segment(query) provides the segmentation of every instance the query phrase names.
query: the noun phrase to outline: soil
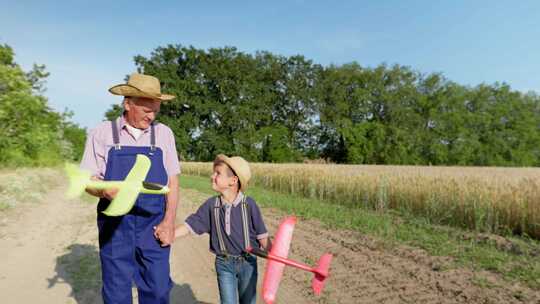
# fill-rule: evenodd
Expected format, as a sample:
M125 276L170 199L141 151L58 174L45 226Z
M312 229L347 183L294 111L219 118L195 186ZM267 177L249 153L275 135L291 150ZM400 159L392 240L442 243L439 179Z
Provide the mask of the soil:
M382 242L360 233L343 230L331 230L316 221L299 219L296 226L289 258L308 264L315 264L319 256L328 251L334 255L331 267L331 272L322 295L317 297L312 294L310 273L291 268L286 268L278 296L277 303L540 303L540 291L503 280L500 276L489 272L450 267L450 258L429 256L424 250L404 246L392 247L384 246ZM101 286L94 204L80 200L69 201L64 198L64 188L55 188L48 192L48 201L41 203L26 203L0 214L0 282L1 303L102 303L100 292ZM175 283L171 295L171 303L219 303L213 256L208 250L208 237L189 236L178 240L173 244L171 256L171 277ZM177 221L180 222L202 202L206 195L190 190L182 189ZM274 209L263 209L263 214L270 233L274 233L285 214ZM259 258L259 286L262 281L265 261ZM136 289L132 290L136 304ZM259 297L258 303L264 303Z

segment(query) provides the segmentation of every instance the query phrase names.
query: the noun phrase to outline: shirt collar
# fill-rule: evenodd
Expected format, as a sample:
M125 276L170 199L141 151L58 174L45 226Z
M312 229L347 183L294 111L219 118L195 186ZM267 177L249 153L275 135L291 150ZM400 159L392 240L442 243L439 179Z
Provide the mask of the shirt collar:
M127 123L126 119L125 119L124 115L122 115L118 118L119 122L119 126L120 130L124 129L126 127ZM148 133L151 127L148 128L143 130L142 129L143 133Z
M242 191L239 191L235 199L232 204L234 206L232 207L237 207L242 201L244 197L244 195ZM221 196L220 195L220 200L221 206L223 206L227 204L227 202L226 204Z

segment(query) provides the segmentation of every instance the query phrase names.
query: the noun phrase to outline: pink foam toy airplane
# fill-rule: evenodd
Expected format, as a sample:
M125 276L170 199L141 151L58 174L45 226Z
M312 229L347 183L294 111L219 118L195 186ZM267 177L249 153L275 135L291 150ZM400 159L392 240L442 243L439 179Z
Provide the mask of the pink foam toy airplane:
M288 259L288 254L294 228L296 221L296 217L292 216L284 219L280 225L276 235L270 253L256 248L248 248L248 252L268 260L263 282L263 298L266 304L271 304L275 303L276 295L285 265L287 265L314 273L314 277L312 281L312 285L315 295L320 295L324 286L325 280L329 275L329 268L332 258L332 254L325 254L321 256L316 267L311 267L307 265Z

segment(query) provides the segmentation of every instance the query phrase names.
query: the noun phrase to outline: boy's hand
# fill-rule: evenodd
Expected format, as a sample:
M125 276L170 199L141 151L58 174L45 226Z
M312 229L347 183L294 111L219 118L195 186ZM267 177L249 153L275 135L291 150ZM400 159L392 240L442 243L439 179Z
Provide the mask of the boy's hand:
M171 223L167 221L162 221L158 226L154 226L154 234L155 238L161 242L161 246L163 247L170 246L174 241L174 223Z
M271 242L270 238L266 237L266 238L259 239L260 248L265 251L270 252L272 246L272 242Z
M272 248L272 241L270 237L267 239L267 243L265 247L265 248L267 252L270 252Z

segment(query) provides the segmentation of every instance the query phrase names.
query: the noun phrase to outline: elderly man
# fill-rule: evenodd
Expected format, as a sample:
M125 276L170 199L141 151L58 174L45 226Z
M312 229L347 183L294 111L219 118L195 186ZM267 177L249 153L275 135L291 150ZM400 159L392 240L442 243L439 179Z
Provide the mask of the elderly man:
M175 98L171 95L162 94L158 78L140 74L132 74L129 78L127 84L116 85L109 89L112 94L124 96L123 104L124 110L123 115L113 121L105 121L89 132L82 161L81 168L92 171L95 179L112 180L123 180L134 164L136 155L143 154L151 159L151 167L146 178L147 182L167 184L171 190L167 195L143 194L139 195L134 207L128 214L118 217L109 217L102 213L117 193L117 189L104 190L87 189L88 193L100 198L97 208L97 220L103 283L102 294L104 303L132 303L132 281L138 286L138 303L169 303L169 293L172 286L169 261L170 245L174 238L174 225L178 195L178 175L180 171L173 134L170 128L154 120L159 111L161 102Z

